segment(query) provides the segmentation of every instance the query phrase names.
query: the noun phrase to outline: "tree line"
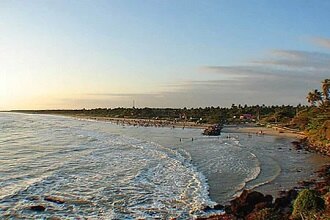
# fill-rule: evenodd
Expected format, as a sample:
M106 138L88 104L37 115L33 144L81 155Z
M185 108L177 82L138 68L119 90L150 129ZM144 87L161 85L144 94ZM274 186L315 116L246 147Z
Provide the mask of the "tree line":
M275 105L269 106L263 105L250 105L232 104L231 107L218 107L180 108L125 108L121 107L117 108L103 108L87 109L65 110L17 110L16 112L47 114L56 114L78 116L100 117L123 118L151 119L185 121L200 123L207 123L211 124L220 123L234 124L251 122L263 124L274 123L302 130L306 130L310 127L318 127L330 118L329 114L330 98L330 79L326 79L322 81L322 92L316 89L308 93L306 98L310 106L300 104L296 106L290 105ZM251 115L245 119L244 115Z

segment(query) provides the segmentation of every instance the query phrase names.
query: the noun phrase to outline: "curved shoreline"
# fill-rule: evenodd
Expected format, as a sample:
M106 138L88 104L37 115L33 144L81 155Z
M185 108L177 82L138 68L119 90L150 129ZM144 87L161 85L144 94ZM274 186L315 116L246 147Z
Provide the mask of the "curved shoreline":
M73 116L68 116L74 118L101 121L106 121L118 124L126 125L141 126L167 127L186 128L204 129L212 125L210 124L199 124L192 122L177 122L165 120L148 119L130 118L112 118L108 117L88 116L79 116L75 115ZM221 132L226 133L237 133L256 134L260 134L261 130L263 135L268 135L301 139L306 137L305 133L295 131L280 127L275 126L271 127L257 126L253 124L249 124L247 125L225 125Z
M274 128L270 128L254 126L225 126L223 130L223 133L242 133L251 135L268 135L278 136L290 138L303 138L304 136L305 135L295 133L287 132L286 131L282 132L279 131ZM110 120L105 120L100 118L88 117L79 117L89 120L109 121ZM200 126L193 126L190 128L204 128L205 124ZM240 198L242 196L237 196L236 198L230 201L231 202ZM180 128L180 125L176 125L176 127ZM149 125L152 126L159 127L155 125L157 124L153 125ZM125 123L125 120L121 121ZM260 130L261 131L263 132L260 134ZM184 126L188 128L190 127L186 126ZM165 127L169 127L171 126L167 126ZM220 215L218 216L222 216L224 215ZM219 219L223 219L222 217ZM113 119L116 120L118 119ZM137 120L139 119L134 119Z

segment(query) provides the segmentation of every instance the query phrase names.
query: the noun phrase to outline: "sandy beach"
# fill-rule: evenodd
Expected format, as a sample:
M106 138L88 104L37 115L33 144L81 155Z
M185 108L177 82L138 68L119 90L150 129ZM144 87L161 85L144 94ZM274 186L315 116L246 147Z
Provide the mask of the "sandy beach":
M165 120L145 119L118 118L103 117L79 116L73 116L79 119L84 119L104 121L109 121L113 123L127 125L139 126L143 126L148 127L148 126L161 127L167 127L186 128L190 128L205 129L212 124L198 124L194 122L177 122ZM225 125L221 132L226 133L245 133L253 135L268 135L285 137L294 138L300 139L306 137L303 133L288 129L274 126L272 127L257 126L252 124L247 125Z
M79 119L84 119L102 121L106 121L118 124L136 126L148 127L152 126L153 127L173 127L173 126L177 128L191 128L204 129L212 125L210 124L200 124L193 122L174 121L158 119L150 119L130 118L114 118L110 117L90 116L79 116L75 115L72 117Z
M291 131L287 129L276 127L270 127L254 126L250 125L248 126L225 126L222 131L224 133L245 133L253 135L266 135L279 136L292 138L296 138L300 139L305 137L305 136L302 132Z

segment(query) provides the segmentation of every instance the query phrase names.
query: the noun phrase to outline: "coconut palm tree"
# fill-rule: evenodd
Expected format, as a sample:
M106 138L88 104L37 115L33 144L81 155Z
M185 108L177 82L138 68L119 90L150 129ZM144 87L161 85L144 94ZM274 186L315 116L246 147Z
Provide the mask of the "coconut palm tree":
M330 79L326 79L322 81L322 89L324 97L324 101L327 103L329 103L330 101Z
M315 101L316 103L315 97L313 92L309 92L306 98L308 102L309 103L313 106L315 106Z
M322 95L322 93L316 89L313 91L308 93L307 97L306 97L308 102L312 105L315 106L315 103L318 102L322 104L323 104Z

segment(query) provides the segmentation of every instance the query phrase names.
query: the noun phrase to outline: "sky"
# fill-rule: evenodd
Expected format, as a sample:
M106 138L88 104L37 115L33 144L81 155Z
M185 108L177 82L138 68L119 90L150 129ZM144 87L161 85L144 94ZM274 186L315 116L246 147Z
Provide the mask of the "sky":
M330 1L280 0L225 0L210 1L178 0L169 1L161 0L120 0L116 1L88 0L32 0L28 1L8 0L0 0L0 110L25 109L59 109L132 107L134 99L136 107L184 107L229 106L233 104L246 104L287 105L306 104L306 95L311 90L319 88L322 80L330 77Z

